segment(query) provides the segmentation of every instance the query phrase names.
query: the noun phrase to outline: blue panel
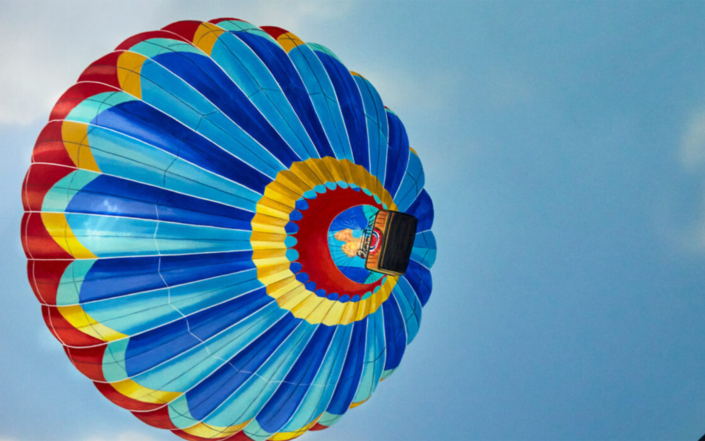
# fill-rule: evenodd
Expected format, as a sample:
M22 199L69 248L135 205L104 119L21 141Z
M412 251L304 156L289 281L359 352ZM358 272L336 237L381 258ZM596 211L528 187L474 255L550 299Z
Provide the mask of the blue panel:
M399 211L405 212L414 201L423 189L425 182L425 177L421 162L417 155L412 153L410 156L408 166L399 189L393 198L398 207Z
M422 305L425 306L430 297L432 289L432 281L430 271L426 268L411 259L407 270L404 276L414 290Z
M252 251L215 253L188 255L161 256L161 265L159 256L109 259L98 259L84 278L80 293L80 299L82 303L138 292L147 291L181 284L255 268L252 258Z
M364 167L369 171L369 156L366 121L363 102L357 84L348 70L341 62L327 54L316 51L315 53L321 61L328 74L334 87L344 120L351 146L355 163Z
M263 61L274 77L286 96L317 149L319 157L334 156L333 150L317 115L307 91L296 69L286 53L279 45L259 36L244 32L236 32L235 35L247 44L259 57Z
M127 375L133 376L168 360L208 339L238 322L252 313L274 300L266 294L266 288L261 289L226 302L150 331L130 338L125 357Z
M398 367L400 363L406 347L406 333L404 321L402 317L401 312L394 296L390 296L383 305L385 328L386 356L386 360L384 368L385 371Z
M404 126L399 118L394 114L390 112L386 112L389 129L389 139L388 143L389 147L387 155L387 167L384 185L391 195L395 195L400 185L408 164L410 154L408 137Z
M383 184L385 182L386 162L388 143L388 128L386 112L380 96L370 82L359 76L354 77L363 100L366 117L369 142L370 173L377 177Z
M259 337L251 344L231 359L229 363L220 368L193 389L186 393L186 397L191 415L199 421L205 418L251 377L266 361L295 329L299 322L292 315L288 314Z
M403 316L406 328L407 346L413 340L418 332L422 315L422 306L415 293L405 278L400 277L392 293L399 306Z
M430 230L432 226L434 217L434 211L432 201L426 190L422 190L416 199L407 210L406 213L414 216L418 219L417 232L420 232Z
M270 433L274 433L282 428L296 411L311 385L327 352L335 331L335 327L320 325L303 351L285 379L276 392L259 413L257 417L257 421L261 428Z
M362 373L362 368L364 360L367 322L367 318L354 323L353 331L346 359L337 385L332 399L326 411L333 414L340 415L344 414L350 406L359 383Z
M243 185L261 194L271 179L218 147L206 139L170 117L140 101L129 101L110 108L102 112L93 120L92 124L112 129L147 143L205 169Z
M297 156L244 93L240 90L215 62L208 57L192 53L178 52L180 53L165 53L157 56L153 59L165 67L188 83L201 93L225 114L276 157L288 168L292 162L299 160Z
M436 256L436 242L434 234L432 232L427 230L416 235L412 252L411 259L430 269L435 262Z
M199 225L204 225L243 230L251 230L251 220L255 214L251 212L155 187L105 175L100 175L77 193L68 205L66 212L101 214L159 220Z
M346 159L353 160L352 153L345 125L332 83L321 63L314 53L307 45L303 44L293 48L288 53L304 83L309 96L312 102L337 159Z

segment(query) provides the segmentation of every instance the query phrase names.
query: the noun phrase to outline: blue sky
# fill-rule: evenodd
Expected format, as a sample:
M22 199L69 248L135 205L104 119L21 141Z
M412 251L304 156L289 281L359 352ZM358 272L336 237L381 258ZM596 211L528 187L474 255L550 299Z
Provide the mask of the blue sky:
M427 1L279 2L20 2L2 0L0 26L5 36L0 44L0 178L2 182L0 336L0 441L68 440L89 441L145 441L177 439L172 434L150 428L103 398L72 366L46 328L25 276L25 259L19 240L21 182L36 138L58 96L75 81L83 68L131 35L179 20L235 16L256 24L286 27L304 40L326 44L352 69L375 83L385 103L401 117L426 169L426 187L434 199L439 253L433 270L434 292L424 311L422 327L399 369L365 405L352 410L332 429L303 437L310 440L696 440L705 430L705 183L705 4L693 2L491 2Z

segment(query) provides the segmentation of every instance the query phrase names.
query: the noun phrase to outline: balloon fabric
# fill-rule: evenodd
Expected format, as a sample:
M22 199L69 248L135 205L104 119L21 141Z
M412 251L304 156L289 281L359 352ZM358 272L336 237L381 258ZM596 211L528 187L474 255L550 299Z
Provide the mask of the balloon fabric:
M187 440L286 440L333 425L348 410L367 401L380 383L398 368L406 348L418 332L423 307L431 296L431 269L436 256L432 202L424 187L424 170L399 117L385 106L375 87L360 74L349 71L334 53L322 45L302 42L296 35L276 27L258 27L238 19L222 18L208 22L184 21L128 38L113 51L91 64L57 102L37 140L23 186L22 244L28 259L28 277L49 329L62 344L71 362L111 401L153 427L170 430ZM380 210L402 211L419 219L407 273L396 277L368 271L354 250L368 219Z

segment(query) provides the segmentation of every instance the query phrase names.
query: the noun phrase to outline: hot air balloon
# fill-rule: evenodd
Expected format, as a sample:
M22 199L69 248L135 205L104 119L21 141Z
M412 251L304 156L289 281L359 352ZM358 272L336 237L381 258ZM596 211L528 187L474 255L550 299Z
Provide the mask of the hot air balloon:
M425 189L422 165L397 114L386 108L376 89L365 77L349 70L332 51L319 44L305 43L286 29L255 26L239 19L223 18L208 22L184 21L133 36L88 67L58 101L37 140L23 186L22 243L28 259L28 278L50 332L61 342L71 362L110 400L153 427L167 429L187 440L286 440L333 425L346 411L367 401L380 383L397 369L408 344L415 338L431 288L430 270L436 256L432 202Z

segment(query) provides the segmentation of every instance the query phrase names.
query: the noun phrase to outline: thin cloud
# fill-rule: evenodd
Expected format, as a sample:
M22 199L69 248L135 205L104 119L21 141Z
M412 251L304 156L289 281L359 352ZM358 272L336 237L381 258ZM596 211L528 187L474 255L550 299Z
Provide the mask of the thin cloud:
M687 125L682 138L680 149L680 159L683 166L690 171L695 171L701 166L705 165L705 110L701 110L693 113Z
M249 2L233 6L232 2L211 2L205 3L156 1L140 2L141 13L127 16L121 10L130 7L129 3L104 4L99 8L86 8L84 3L71 1L42 3L8 2L0 19L0 26L7 37L0 47L0 57L4 61L0 73L0 125L27 125L47 117L54 103L69 86L75 82L82 70L99 57L107 53L129 36L144 31L158 29L174 21L191 19L204 20L233 15L261 26L272 25L288 28L305 36L304 30L332 20L343 20L350 16L358 3L351 1L328 2L324 1L293 2L275 1L264 4Z

